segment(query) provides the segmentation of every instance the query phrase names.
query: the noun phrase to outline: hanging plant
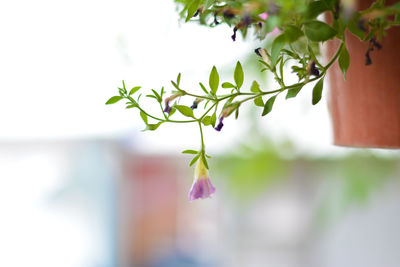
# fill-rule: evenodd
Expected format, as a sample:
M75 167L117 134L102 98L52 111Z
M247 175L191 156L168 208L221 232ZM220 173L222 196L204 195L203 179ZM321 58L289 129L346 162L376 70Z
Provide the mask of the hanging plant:
M122 100L126 100L126 108L137 110L145 125L145 130L155 131L165 123L181 123L198 125L200 142L199 149L189 149L181 153L193 155L190 166L196 163L195 179L189 195L191 200L208 197L215 191L208 174L208 159L203 132L203 127L212 127L217 131L223 132L223 127L229 115L238 118L240 108L246 104L253 104L260 108L260 116L265 116L271 112L277 97L294 98L308 83L314 83L311 102L315 106L321 99L326 75L329 68L337 61L345 80L351 57L346 46L346 29L362 41L369 44L365 54L365 65L373 64L374 53L382 48L381 41L389 28L400 25L400 3L387 4L382 0L375 1L368 9L356 10L353 1L323 0L314 1L304 0L281 0L269 1L245 0L229 1L207 0L175 0L181 9L180 14L185 22L195 22L211 28L227 23L233 30L226 36L236 42L238 31L245 38L247 34L251 33L261 40L265 39L270 32L278 33L270 46L264 48L260 47L254 51L259 57L261 72L269 71L280 86L272 91L261 87L257 81L253 81L248 89L243 87L245 76L241 63L237 62L231 80L221 81L217 68L212 66L207 83L197 84L204 94L195 94L181 87L181 73L171 82L173 90L168 94L163 87L157 91L153 89L146 91L138 86L128 89L123 80L118 95L111 97L105 104L113 104ZM322 63L320 55L321 44L333 39L339 40L340 44L336 51L326 64ZM159 107L159 113L152 112L140 102L141 97L151 98ZM298 76L298 82L289 84L285 76L285 69L290 69ZM191 98L191 105L178 104L180 98ZM320 19L323 13L331 16L331 24Z

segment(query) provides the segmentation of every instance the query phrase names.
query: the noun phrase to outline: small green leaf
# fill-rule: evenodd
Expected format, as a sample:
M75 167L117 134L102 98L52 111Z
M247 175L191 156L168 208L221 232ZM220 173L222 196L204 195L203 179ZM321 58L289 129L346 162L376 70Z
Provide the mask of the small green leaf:
M274 68L276 64L281 50L284 46L286 42L286 38L285 34L282 34L275 38L275 39L272 44L271 53L271 67Z
M360 29L360 25L359 24L362 16L358 13L355 13L352 18L348 23L347 26L348 30L356 36L361 40L363 40L365 33L365 32Z
M129 95L131 95L140 90L142 88L139 86L135 86L137 87L134 87L130 90Z
M120 96L114 96L110 98L105 104L107 105L116 103L122 99L124 98Z
M292 98L297 96L297 95L300 91L302 89L303 85L301 85L303 84L299 85L288 90L286 97L286 99Z
M214 128L215 127L217 116L216 118L216 113L215 111L211 117L211 124Z
M261 96L258 97L254 99L254 103L256 106L263 107L264 105L263 100Z
M204 85L203 85L200 81L199 84L202 90L208 95L209 94L207 90Z
M240 62L238 61L235 68L234 75L234 79L238 89L240 89L243 83L244 77L244 75L242 67Z
M138 107L137 103L128 103L128 106L127 104L126 109L134 108Z
M148 123L148 118L146 114L142 111L140 111L140 115L142 119L147 126Z
M206 126L207 126L211 124L211 116L205 116L202 121L202 123Z
M261 92L259 85L257 81L253 81L252 85L251 86L251 92L257 93Z
M226 88L224 89L231 88L236 88L235 85L231 84L233 83L228 82L224 82L222 85L222 88Z
M273 105L277 95L273 96L265 103L263 113L262 111L262 116L264 116L271 112L271 111L273 107Z
M190 166L191 166L195 163L196 163L200 156L200 154L197 154L192 160L189 165Z
M189 117L194 118L193 110L190 108L186 106L182 105L174 105L175 108L183 115Z
M313 89L312 96L312 103L313 105L317 104L320 100L322 95L323 83L324 78L321 78L314 87Z
M180 85L181 73L179 73L177 77L177 85L179 86Z
M215 66L213 66L213 67L210 74L209 79L209 85L211 89L212 94L214 94L215 95L218 89L219 83L219 75Z
M238 119L239 115L239 107L238 107L235 112L235 119Z
M198 154L198 151L192 150L185 150L180 153L187 154Z
M313 19L317 17L320 14L330 9L329 5L325 2L327 1L314 1L309 4L308 5L306 13L306 17L309 19Z
M141 131L146 131L150 130L148 131L153 131L157 129L162 123L163 122L160 122L156 124L147 124L145 129Z
M209 169L208 163L206 157L205 158L205 153L201 153L201 158L206 168Z
M153 89L151 89L158 102L160 102L161 104L162 100L162 99L160 95Z
M172 85L179 91L181 91L181 90L177 84L173 81L171 80Z
M305 26L305 33L308 39L312 41L319 42L328 40L332 38L336 35L337 32L331 27L327 24L323 22L315 20L316 21L311 21L304 24Z
M340 68L343 74L344 78L346 78L346 73L349 67L350 63L350 57L345 45L343 45L340 53L338 61L339 63Z
M176 110L173 105L171 108L171 110L168 115L168 118L172 116L176 111Z
M193 16L197 10L199 6L199 0L195 0L191 2L191 5L190 3L188 7L187 16L185 22L189 21Z

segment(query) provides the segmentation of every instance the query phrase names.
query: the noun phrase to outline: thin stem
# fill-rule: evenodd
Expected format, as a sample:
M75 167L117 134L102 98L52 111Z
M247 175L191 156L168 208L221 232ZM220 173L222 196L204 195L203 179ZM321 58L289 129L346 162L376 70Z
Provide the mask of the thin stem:
M329 68L336 60L340 54L341 50L344 45L344 42L342 42L337 50L335 55L334 56L325 67L324 70L325 73Z
M204 153L205 149L204 140L202 128L201 122L199 119L198 123L200 132L201 140L201 152Z
M211 97L198 95L186 92L187 91L181 90L183 91L185 95L187 95L197 98L212 100L214 100L216 99Z
M165 113L163 108L161 102L159 102L159 105L165 119L166 120L168 120L168 118Z
M200 123L201 122L203 118L207 115L209 111L211 111L212 108L218 104L216 103L215 103L199 118Z
M161 119L154 116L148 113L137 104L137 103L131 96L127 95L124 97L126 98L131 101L131 102L136 104L138 109L149 117L156 120L163 122L166 120L162 119Z
M127 95L125 97L133 103L135 103L137 104L137 108L149 117L153 119L157 120L161 122L165 122L182 123L189 123L198 121L196 119L192 120L182 120L184 121L171 120L167 118L166 119L162 119L154 116L150 114L140 107L137 103L131 96ZM165 117L165 114L164 115Z

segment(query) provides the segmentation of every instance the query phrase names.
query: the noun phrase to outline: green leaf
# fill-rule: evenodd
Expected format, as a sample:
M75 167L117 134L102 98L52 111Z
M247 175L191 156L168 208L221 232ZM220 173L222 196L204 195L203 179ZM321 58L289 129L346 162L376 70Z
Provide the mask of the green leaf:
M314 1L309 4L308 5L306 13L306 17L309 19L313 19L317 17L320 14L330 9L330 8L326 2L327 1Z
M160 122L156 124L147 124L145 129L141 131L153 131L157 129L162 123L163 122Z
M130 90L129 95L131 95L140 90L142 88L139 86L135 86L137 87L134 87Z
M126 109L128 109L138 107L137 103L129 103L126 107Z
M211 117L211 124L214 128L215 127L217 116L216 118L216 113L215 111Z
M263 100L261 96L258 97L254 99L254 103L256 106L263 107L264 105Z
M140 111L140 115L142 119L147 126L148 123L148 118L146 114L142 111Z
M240 62L238 61L235 68L234 75L234 79L238 89L240 89L243 83L244 77L244 75L242 67Z
M177 77L177 85L179 86L180 85L181 73L179 73Z
M219 75L215 66L213 66L213 67L210 74L209 79L209 85L211 89L212 94L216 94L219 84Z
M362 16L358 13L356 13L353 17L348 23L347 26L348 30L356 36L361 40L365 39L364 38L365 32L360 29L359 24L360 21Z
M172 116L176 111L176 110L173 105L171 108L171 110L168 115L168 118Z
M282 34L275 38L275 39L272 44L271 53L271 67L274 68L276 64L281 50L284 46L286 42L286 38L285 34Z
M253 81L252 85L251 86L251 90L250 88L251 92L257 93L260 93L261 91L259 85L257 81Z
M315 21L308 22L304 24L305 26L305 33L308 39L312 41L318 42L325 41L332 38L336 35L337 32L331 27L327 24L323 22L315 20Z
M195 163L196 163L200 156L200 154L199 154L195 156L190 163L189 166L191 166Z
M277 95L273 96L265 103L263 113L262 111L262 116L264 116L271 112L274 103Z
M291 43L296 41L297 40L302 36L303 36L303 33L300 28L297 27L293 25L289 25L285 28L284 33L287 41Z
M181 90L177 84L173 81L171 80L172 85L179 91Z
M345 45L343 45L339 55L338 63L339 61L339 66L343 74L344 78L346 78L346 73L349 67L350 63L350 58L349 54Z
M207 90L204 85L203 85L200 81L199 84L202 90L208 95L209 94Z
M231 88L236 88L236 86L229 82L225 82L223 83L222 84L222 88L226 88L224 89Z
M110 98L105 104L107 105L116 103L122 99L124 98L120 96L114 96Z
M198 151L192 150L185 150L180 153L187 154L198 154Z
M238 107L235 112L235 118L236 120L239 116L239 107Z
M324 78L321 78L314 87L313 89L312 96L312 103L313 105L317 104L320 100L322 95L323 83Z
M205 116L202 121L202 123L206 126L207 126L211 124L211 116Z
M164 89L164 85L161 89L160 94L161 98L163 98L163 94L164 95L166 91Z
M187 16L185 22L189 21L193 16L197 10L199 6L199 2L200 2L199 0L195 0L191 2L191 5L190 3L188 7Z
M175 108L183 115L189 117L194 118L193 110L190 108L186 106L182 105L174 105Z
M303 85L299 85L297 86L292 88L288 90L286 97L286 99L292 98L297 96L297 95L300 91L302 89Z
M203 153L205 152L201 153L201 158L206 168L209 169L208 163L206 157L205 158L205 153Z
M162 101L162 99L160 95L153 89L151 89L154 94L155 98L156 96L157 101L161 103Z

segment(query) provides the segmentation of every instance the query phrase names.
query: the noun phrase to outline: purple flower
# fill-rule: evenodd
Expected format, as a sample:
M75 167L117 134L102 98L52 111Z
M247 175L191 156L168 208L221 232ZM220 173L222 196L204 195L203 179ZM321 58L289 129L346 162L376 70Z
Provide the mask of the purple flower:
M223 122L223 118L222 116L219 120L219 124L215 127L215 130L220 131L221 131L222 127L224 126Z
M164 112L169 114L171 111L171 106L170 108L169 103L168 101L165 105L165 107L163 111L164 111Z
M206 198L211 197L211 195L215 193L215 189L211 182L210 177L209 179L208 171L204 164L203 160L200 158L196 166L195 171L195 175L193 183L189 193L189 200L192 201L196 199L202 198L202 199Z

